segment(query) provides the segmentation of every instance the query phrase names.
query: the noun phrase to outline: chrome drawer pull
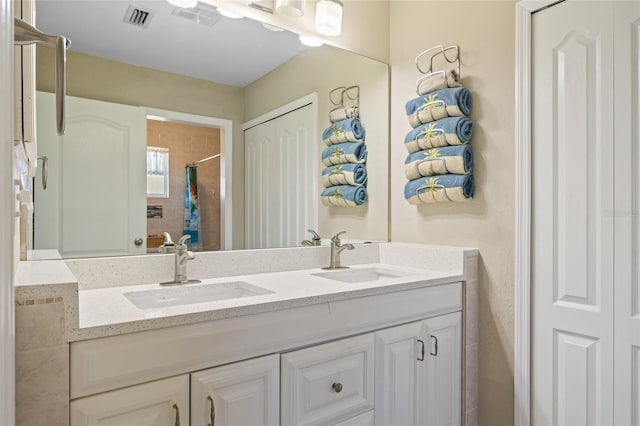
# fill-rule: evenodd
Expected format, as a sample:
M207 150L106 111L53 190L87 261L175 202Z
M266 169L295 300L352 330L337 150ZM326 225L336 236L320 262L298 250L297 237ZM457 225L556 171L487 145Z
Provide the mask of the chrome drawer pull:
M418 339L417 341L421 344L421 354L419 358L416 359L419 361L424 361L425 351L425 345L423 340Z
M332 384L332 388L336 393L340 393L342 391L343 387L344 386L340 383L334 383Z
M178 404L173 404L173 408L175 409L176 413L176 415L175 426L180 426L180 416L179 409L177 405Z
M208 423L208 426L214 426L215 422L215 411L214 402L211 396L208 396L207 399L211 404L210 415L210 423Z

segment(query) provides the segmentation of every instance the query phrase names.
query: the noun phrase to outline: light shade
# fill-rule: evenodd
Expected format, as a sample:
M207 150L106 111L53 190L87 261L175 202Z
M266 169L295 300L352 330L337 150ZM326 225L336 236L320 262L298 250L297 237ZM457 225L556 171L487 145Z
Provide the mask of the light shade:
M319 0L316 6L315 27L318 33L329 36L336 36L341 33L343 4L338 0Z
M244 17L244 16L238 13L222 8L218 7L217 10L220 14L221 15L231 19L240 19Z
M169 3L175 6L183 8L193 8L197 6L198 0L167 0L168 2Z
M289 16L296 17L300 17L304 15L305 4L305 0L276 0L276 11Z
M324 43L322 40L315 37L306 35L300 34L299 39L301 43L307 46L314 47L318 47L323 45Z

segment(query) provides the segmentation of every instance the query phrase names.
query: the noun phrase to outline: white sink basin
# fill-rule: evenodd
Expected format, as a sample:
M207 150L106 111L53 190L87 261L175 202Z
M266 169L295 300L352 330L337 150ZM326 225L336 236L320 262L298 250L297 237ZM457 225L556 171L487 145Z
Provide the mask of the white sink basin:
M371 267L373 268L348 269L312 274L312 275L320 277L348 283L357 283L377 281L388 279L392 279L412 275L408 273L376 267Z
M200 285L189 285L169 287L158 289L140 291L124 293L124 296L136 306L141 309L149 309L183 305L240 298L274 293L272 291L241 281L229 282Z

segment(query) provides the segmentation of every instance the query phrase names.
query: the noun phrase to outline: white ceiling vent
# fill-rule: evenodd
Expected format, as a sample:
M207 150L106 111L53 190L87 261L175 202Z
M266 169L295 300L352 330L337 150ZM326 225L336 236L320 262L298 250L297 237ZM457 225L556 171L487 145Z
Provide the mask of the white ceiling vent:
M143 9L136 6L130 5L126 13L124 18L124 22L140 28L147 28L152 17L154 12L149 9Z

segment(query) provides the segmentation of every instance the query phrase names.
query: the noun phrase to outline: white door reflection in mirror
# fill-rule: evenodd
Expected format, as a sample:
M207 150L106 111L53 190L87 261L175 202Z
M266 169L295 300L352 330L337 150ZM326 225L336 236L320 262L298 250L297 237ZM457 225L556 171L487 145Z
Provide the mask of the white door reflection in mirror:
M54 115L54 98L53 94L37 92L37 101L39 154L49 156L49 174L47 191L41 190L42 186L38 181L34 197L38 200L34 212L34 249L57 249L64 258L73 257L113 256L146 253L146 172L145 168L146 136L146 111L140 108L67 96L67 132L61 138L54 132L55 126L50 121Z
M245 128L245 249L299 246L306 236L307 229L317 229L318 219L318 185L317 181L319 157L317 147L317 104L311 100L314 95L288 105L253 121L255 125Z

